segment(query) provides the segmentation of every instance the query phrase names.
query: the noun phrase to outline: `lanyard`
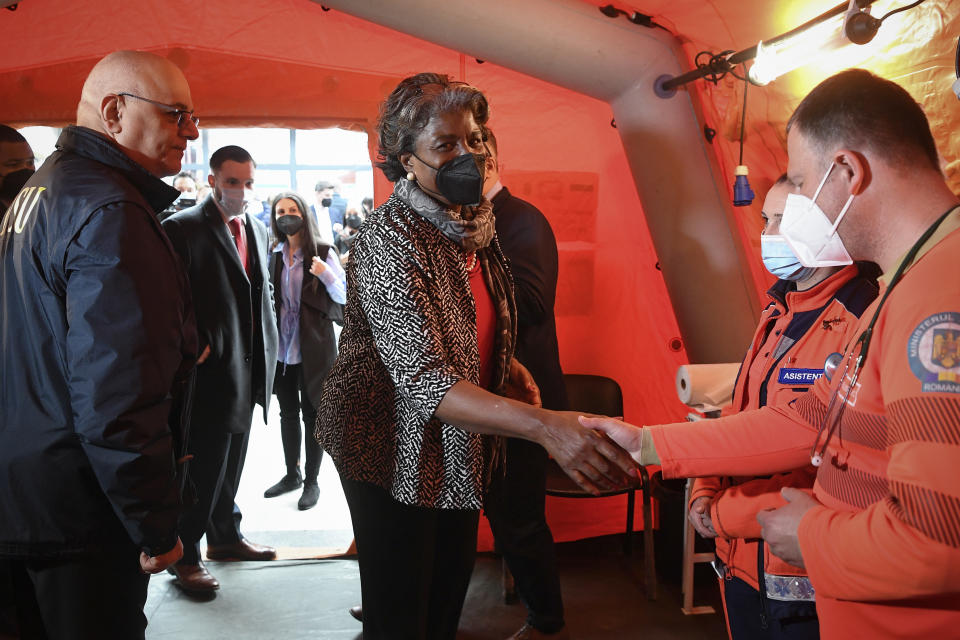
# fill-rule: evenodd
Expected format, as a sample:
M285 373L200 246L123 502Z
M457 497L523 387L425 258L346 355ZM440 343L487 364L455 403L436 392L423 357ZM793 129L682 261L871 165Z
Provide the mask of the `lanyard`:
M958 206L953 205L945 212L921 235L904 257L884 293L868 326L848 350L845 367L842 372L819 428L810 453L812 464L817 467L821 465L829 443L840 422L851 393L856 387L858 377L869 351L874 329L882 308L893 289L902 279L907 268L911 265L920 249L933 235L950 213ZM831 419L852 360L854 365L849 384L834 419ZM852 355L859 350L856 357ZM824 441L820 447L821 437Z

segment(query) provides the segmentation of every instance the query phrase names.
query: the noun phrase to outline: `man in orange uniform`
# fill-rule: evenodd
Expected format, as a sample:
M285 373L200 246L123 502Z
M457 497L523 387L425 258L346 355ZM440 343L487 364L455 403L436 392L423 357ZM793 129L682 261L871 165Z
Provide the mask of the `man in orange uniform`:
M644 464L659 460L667 477L714 475L756 475L798 468L811 459L819 464L813 498L795 489L781 491L788 504L759 515L764 539L779 558L806 568L815 590L823 638L956 638L960 624L960 402L960 206L943 179L933 138L921 108L900 86L861 70L849 70L822 82L801 102L788 125L789 178L798 193L789 195L781 230L808 267L851 257L875 262L882 268L881 295L845 333L844 352L829 362L826 373L807 394L785 407L767 407L723 418L716 424L679 424L640 430L611 419L582 419L585 425L604 430Z
M761 241L764 266L779 279L768 292L770 302L762 313L755 336L742 363L728 414L787 403L809 390L814 381L823 374L824 354L841 350L844 330L855 322L877 295L876 265L868 264L814 268L803 267L779 232L780 221L791 186L784 174L767 194L762 211L765 224ZM809 464L803 468L762 478L698 477L692 490L689 518L700 535L714 539L723 577L720 582L731 640L786 639L817 639L819 634L812 587L803 570L770 555L768 548L758 543L761 529L755 517L760 511L783 504L778 492L782 487L812 488L816 470ZM761 572L765 575L763 584L757 579Z

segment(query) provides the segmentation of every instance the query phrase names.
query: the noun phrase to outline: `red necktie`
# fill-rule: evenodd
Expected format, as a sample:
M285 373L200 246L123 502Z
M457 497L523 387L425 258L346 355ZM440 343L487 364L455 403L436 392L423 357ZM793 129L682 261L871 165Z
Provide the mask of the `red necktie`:
M245 227L240 216L229 219L228 225L235 240L241 263L244 267L245 271L249 274L249 265L247 251L247 245Z

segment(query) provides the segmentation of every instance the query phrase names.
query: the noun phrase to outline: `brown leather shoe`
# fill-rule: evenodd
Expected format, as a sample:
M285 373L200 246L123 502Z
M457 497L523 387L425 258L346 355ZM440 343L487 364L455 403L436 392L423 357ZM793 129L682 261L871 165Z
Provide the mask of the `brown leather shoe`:
M548 634L538 630L528 624L524 624L519 630L506 640L541 640L545 639L554 640L569 640L569 633L565 627L558 632L553 634Z
M362 605L358 605L356 606L350 607L349 612L352 617L358 621L363 622L363 616Z
M220 585L218 581L206 568L201 561L196 564L175 564L168 567L167 571L176 578L174 583L185 592L198 595L209 594L218 589Z
M222 545L208 545L206 552L206 557L211 560L241 560L264 561L272 560L276 559L276 549L269 546L252 543L245 539L242 539L235 543Z

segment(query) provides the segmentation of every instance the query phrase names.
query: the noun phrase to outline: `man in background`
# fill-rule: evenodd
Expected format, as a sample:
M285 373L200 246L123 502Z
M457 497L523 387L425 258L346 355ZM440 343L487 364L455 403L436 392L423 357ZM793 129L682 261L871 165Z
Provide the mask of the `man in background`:
M0 213L6 210L16 195L35 171L35 160L34 153L28 142L20 132L9 126L0 124Z
M196 181L192 174L188 172L181 172L174 177L173 183L173 187L178 190L181 194L185 194L191 198L196 199L197 185Z
M336 196L336 187L334 183L324 180L319 180L315 186L315 204L311 206L311 213L315 216L322 241L334 247L337 234L343 226L346 202Z
M767 292L768 301L738 373L731 406L723 412L728 415L767 406L785 406L807 392L824 372L825 355L844 348L844 328L857 323L861 315L876 297L878 269L870 263L814 268L803 267L779 231L787 199L793 188L785 174L768 190L762 209L764 224L761 239L761 252L765 268L779 279ZM795 470L754 478L748 476L696 478L690 495L689 519L702 536L716 539L716 563L731 640L816 640L819 636L814 591L804 570L774 557L760 539L760 527L756 517L759 512L781 505L780 489L787 487L811 490L817 470L809 464ZM729 444L730 454L737 455L737 443Z
M500 182L498 146L493 131L486 130L487 159L484 196L492 202L500 245L509 262L514 279L518 319L516 357L530 372L539 387L544 409L559 410L567 409L566 393L559 358L554 311L558 272L558 252L554 234L545 216L533 205L512 195ZM491 489L485 510L498 546L515 580L516 591L528 609L527 623L511 638L517 640L566 636L563 607L553 539L545 517L545 486L548 455L539 444L511 437L507 442L506 473Z
M244 463L255 403L262 405L265 423L277 359L278 338L272 293L266 262L267 231L259 221L246 213L247 203L252 200L255 164L248 151L233 145L218 149L210 158L211 173L207 179L214 192L204 201L163 221L164 228L186 267L196 311L200 348L199 364L191 416L189 451L194 456L189 470L197 492L198 502L183 515L180 532L185 545L183 559L170 569L182 589L189 594L209 594L220 587L200 559L199 540L206 533L208 559L273 560L276 556L275 549L247 541L240 532L241 512L235 501Z

